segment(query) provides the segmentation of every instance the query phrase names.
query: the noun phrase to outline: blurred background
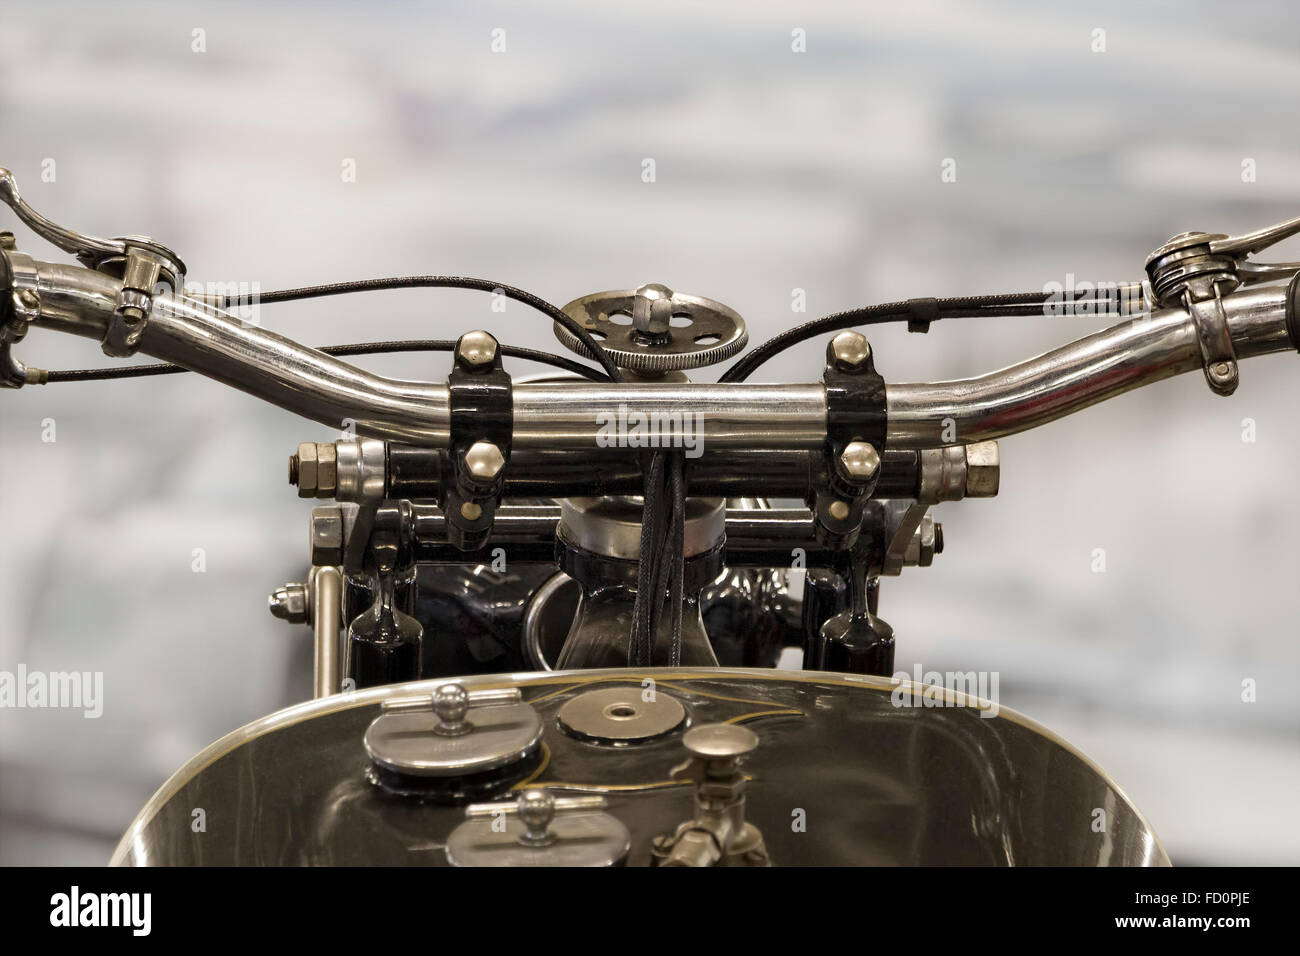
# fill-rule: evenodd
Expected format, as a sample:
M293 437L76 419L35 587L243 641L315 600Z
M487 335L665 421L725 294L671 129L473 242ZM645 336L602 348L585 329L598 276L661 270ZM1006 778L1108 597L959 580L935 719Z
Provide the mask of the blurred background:
M754 342L816 315L889 299L1041 289L1048 282L1140 279L1146 253L1181 230L1245 231L1300 214L1300 7L1286 3L1175 3L785 3L495 4L8 2L0 23L0 156L36 209L60 223L98 235L151 234L179 251L197 281L258 283L262 291L350 278L433 272L493 277L562 303L587 292L653 281L722 300L746 316ZM932 567L884 581L880 612L898 631L898 668L998 670L1002 701L1060 733L1109 770L1148 817L1176 864L1300 864L1300 625L1297 620L1300 358L1284 354L1246 362L1236 396L1215 398L1199 374L1182 376L1002 443L1001 497L940 506L947 547ZM99 863L163 779L219 735L310 695L309 631L270 618L267 592L306 573L308 507L285 482L285 457L301 440L331 440L332 433L193 375L116 382L45 385L0 396L0 669L103 671L104 716L92 721L77 711L0 710L0 863ZM558 350L547 322L513 302L503 315L473 292L407 291L263 307L260 324L311 344L455 335L482 326L509 343ZM934 380L986 372L1083 335L1098 321L1079 318L940 323L924 338L892 327L872 333L879 368L889 381ZM43 369L107 364L94 342L34 330L17 354ZM815 381L824 344L817 340L766 366L771 380ZM409 355L358 360L389 375L441 379L446 357ZM3 211L24 252L67 262ZM805 290L807 314L792 313L795 290Z

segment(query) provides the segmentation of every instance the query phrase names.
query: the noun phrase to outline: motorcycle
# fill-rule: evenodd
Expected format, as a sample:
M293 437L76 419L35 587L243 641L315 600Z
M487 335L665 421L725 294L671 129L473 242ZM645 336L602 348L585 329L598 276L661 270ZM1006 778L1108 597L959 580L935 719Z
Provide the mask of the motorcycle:
M894 864L1167 865L1168 858L1150 826L1111 777L1062 739L1005 706L974 672L934 680L894 673L895 632L879 615L880 580L932 562L945 546L934 506L999 493L998 441L1147 384L1199 368L1216 394L1234 393L1241 359L1300 347L1300 263L1261 264L1251 257L1300 230L1300 218L1241 236L1194 232L1175 236L1146 259L1146 280L1078 290L915 300L862 307L802 324L749 351L744 319L722 303L655 284L586 295L561 308L494 280L434 275L365 280L261 294L259 304L406 287L476 289L524 303L548 321L573 358L500 344L492 335L309 348L237 317L238 296L196 291L178 254L150 237L94 238L57 225L28 206L8 170L0 170L0 197L32 231L75 257L77 265L36 260L0 232L0 380L9 387L194 371L345 434L345 438L302 442L289 458L289 480L311 509L308 576L272 591L270 612L313 632L315 697L228 734L178 770L139 813L112 857L117 864L651 865ZM937 320L1079 312L1118 318L1118 324L1008 368L962 381L886 383L862 327L897 321L922 334ZM55 372L24 365L12 352L33 326L95 339L109 357L152 356L164 364ZM445 382L382 378L342 360L345 356L400 351L448 352ZM751 383L760 366L794 343L828 339L820 381ZM534 379L511 377L505 359L542 361L557 373ZM712 384L686 374L738 357ZM775 668L785 650L801 653L802 671ZM209 826L194 826L196 808L216 808Z

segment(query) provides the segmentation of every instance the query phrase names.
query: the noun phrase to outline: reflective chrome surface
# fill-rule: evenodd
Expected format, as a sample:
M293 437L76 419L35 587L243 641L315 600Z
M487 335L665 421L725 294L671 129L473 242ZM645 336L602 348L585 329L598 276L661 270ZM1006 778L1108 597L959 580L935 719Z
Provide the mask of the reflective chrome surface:
M1031 721L1003 707L992 718L971 707L893 706L890 681L844 675L746 670L659 670L492 676L465 679L466 688L519 687L545 721L546 764L516 788L543 787L554 793L605 795L609 812L631 830L630 865L648 864L652 837L671 831L693 813L691 788L670 776L684 754L680 730L638 745L616 748L577 741L557 728L554 717L567 701L593 688L654 685L685 705L688 727L713 723L744 724L760 741L746 762L746 818L762 831L775 864L970 864L1163 865L1169 862L1150 828L1119 787L1088 759ZM419 804L383 793L365 780L364 731L387 697L431 693L437 682L421 682L340 695L286 710L249 725L206 748L162 787L125 834L112 860L118 864L352 864L443 865L448 834L465 820L463 808ZM209 813L206 832L194 833L189 824L193 807L223 807L222 814ZM806 831L794 833L790 823L796 810L804 815Z
M824 440L826 415L824 388L819 384L787 385L686 383L672 384L567 382L562 384L523 384L514 390L514 443L520 447L567 448L593 448L603 423L625 422L624 429L635 426L628 413L649 417L653 427L698 428L689 438L698 439L705 454L711 449L788 449L819 448Z
M941 439L950 422L955 426L955 441L966 442L995 438L1036 427L1132 389L1201 367L1201 352L1194 325L1184 309L1166 309L1110 328L1025 362L975 378L927 384L888 384L889 448L926 448L946 443ZM1238 356L1246 357L1289 348L1284 323L1285 289L1276 287L1229 296L1223 303Z
M1127 391L1201 366L1195 323L1184 309L1166 309L1128 321L1014 366L978 377L948 382L888 385L889 448L923 448L953 443L943 435L951 420L957 442L973 442L1027 430ZM303 416L337 427L351 419L359 435L439 445L448 443L448 399L446 385L396 380L373 374L191 300L158 295L141 342L142 352L192 369ZM629 428L629 413L645 416L668 442L699 441L699 449L819 449L825 437L825 397L822 385L564 382L519 383L513 390L514 448L595 449L611 427ZM121 284L90 270L39 263L41 303L38 324L100 339L111 318ZM1285 325L1285 288L1276 286L1228 295L1222 304L1237 356L1243 358L1291 348Z

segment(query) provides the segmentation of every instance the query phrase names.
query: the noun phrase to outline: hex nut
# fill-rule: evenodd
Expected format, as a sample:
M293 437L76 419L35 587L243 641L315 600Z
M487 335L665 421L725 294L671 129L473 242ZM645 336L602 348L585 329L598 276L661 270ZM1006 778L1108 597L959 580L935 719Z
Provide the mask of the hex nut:
M494 337L485 331L478 330L466 333L458 340L456 353L457 361L465 368L476 369L491 365L495 361L498 344Z
M309 616L309 604L307 587L300 583L289 583L276 589L269 597L269 608L273 616L291 623L305 623Z
M1000 455L997 441L983 441L966 445L966 498L984 498L993 497L998 494L1000 481Z
M310 498L315 497L318 483L318 467L317 444L313 442L304 442L299 444L297 454L297 475L298 497L303 498Z
M880 466L880 458L878 452L870 443L861 441L852 441L845 446L840 457L840 461L847 475L855 481L868 481L876 475Z
M342 564L344 536L344 525L342 511L338 506L322 506L313 508L311 519L311 561L313 566L337 566Z
M841 332L832 339L828 347L828 360L841 370L851 372L862 368L871 358L871 347L865 336L858 332L849 330Z
M322 498L333 498L337 488L337 451L334 442L317 443L317 489L316 496Z
M498 446L491 442L485 441L477 441L471 445L465 454L465 465L472 476L483 481L490 481L496 478L505 464L505 458Z

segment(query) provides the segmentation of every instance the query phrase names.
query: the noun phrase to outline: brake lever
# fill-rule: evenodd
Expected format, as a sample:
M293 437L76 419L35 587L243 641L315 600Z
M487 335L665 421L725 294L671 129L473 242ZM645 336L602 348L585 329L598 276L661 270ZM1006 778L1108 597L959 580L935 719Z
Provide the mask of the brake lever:
M1300 216L1262 229L1236 236L1198 232L1188 232L1175 236L1149 255L1146 266L1154 300L1162 306L1185 308L1195 323L1206 379L1212 390L1221 395L1232 395L1239 382L1238 364L1221 298L1242 286L1290 278L1300 271L1300 263L1260 263L1249 261L1248 257L1300 232Z
M0 167L0 198L33 232L77 258L84 266L122 281L114 315L107 328L102 344L103 352L114 357L125 357L135 354L146 325L154 296L158 291L182 292L186 273L185 265L178 255L169 248L146 236L129 236L107 239L87 235L59 225L38 213L22 199L15 179L8 169Z
M98 270L100 263L110 258L126 256L127 251L126 239L104 239L83 234L58 225L37 212L22 199L15 179L8 169L0 168L0 197L31 230L61 249L73 255L86 266Z

